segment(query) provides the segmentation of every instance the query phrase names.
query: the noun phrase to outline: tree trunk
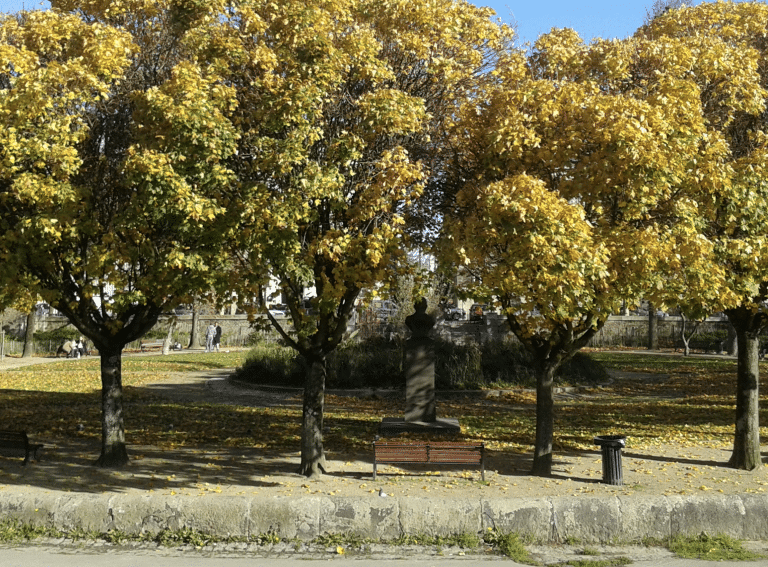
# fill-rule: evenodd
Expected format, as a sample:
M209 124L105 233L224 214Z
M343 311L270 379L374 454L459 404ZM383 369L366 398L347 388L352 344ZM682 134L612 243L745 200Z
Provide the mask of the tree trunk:
M326 371L326 360L324 356L318 355L309 360L306 383L304 390L301 444L301 461L299 473L311 478L316 477L326 472L326 464L322 440L323 428L324 398Z
M686 334L686 320L685 316L681 313L681 326L680 335L683 345L684 353L683 351L684 356L689 356L690 354L689 342L689 338Z
M551 476L554 426L554 406L553 391L556 366L550 365L537 365L536 372L537 387L536 404L536 433L532 474L538 476Z
M198 343L199 312L197 304L193 304L192 322L191 327L190 338L188 346L188 349L192 349L197 347Z
M35 349L34 342L34 335L36 328L36 311L34 307L31 312L27 316L27 320L25 336L25 341L23 351L22 358L30 358L34 356Z
M759 417L759 340L757 331L745 330L737 327L738 347L736 409L736 421L733 453L728 464L736 469L752 470L761 465Z
M176 326L175 321L171 323L170 322L168 331L166 337L163 342L162 351L162 355L169 355L170 351L172 339L172 334Z
M648 324L648 350L659 350L658 341L658 331L656 309L652 303L649 303Z
M687 332L687 325L688 321L685 315L681 311L681 325L680 336L683 343L684 352L684 356L690 356L690 341L696 334L700 325L701 321L697 321L693 323L693 328L689 335Z
M126 448L122 406L122 389L121 362L122 348L108 349L99 345L101 364L102 396L102 452L96 464L103 467L121 467L128 463L128 457Z

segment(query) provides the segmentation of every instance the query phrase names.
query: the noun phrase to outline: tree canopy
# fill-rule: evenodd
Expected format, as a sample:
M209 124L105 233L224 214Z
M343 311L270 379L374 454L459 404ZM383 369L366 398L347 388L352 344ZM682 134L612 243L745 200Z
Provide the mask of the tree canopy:
M207 60L220 62L226 82L236 89L238 104L233 120L240 133L236 157L231 162L240 182L239 208L241 236L235 248L240 260L240 274L251 286L238 293L255 295L269 277L277 278L294 327L290 330L271 320L286 341L307 359L309 371L305 393L301 472L310 476L323 471L324 461L321 436L325 358L342 340L360 292L402 272L406 263L406 224L415 219L416 204L424 197L425 189L440 172L434 167L446 157L445 135L462 102L473 95L487 78L491 63L510 40L510 31L489 21L492 11L449 0L412 3L403 1L327 0L320 1L240 2L228 16L219 36L208 38ZM303 302L305 289L313 296L308 306Z
M121 401L120 354L124 345L146 333L163 313L192 294L211 290L221 256L222 238L231 233L227 208L233 176L224 161L235 151L236 131L227 117L234 105L233 91L197 63L183 43L185 31L171 25L176 17L172 2L83 3L53 1L53 11L20 13L0 19L0 162L0 222L1 284L6 290L26 286L64 314L98 348L102 362L103 444L100 464L117 466L126 462Z
M539 38L529 55L513 52L497 70L499 82L483 97L464 108L455 143L466 149L459 171L465 183L457 195L455 209L446 225L443 253L470 273L466 292L494 297L500 304L514 333L538 359L538 421L534 473L550 474L553 427L552 378L558 366L586 344L623 300L664 297L669 302L671 288L690 298L691 289L669 281L670 268L686 266L689 281L696 277L711 288L696 287L697 300L713 305L733 305L734 295L726 284L728 268L710 259L715 244L702 227L701 209L707 206L707 191L719 186L723 146L713 139L712 122L729 123L730 104L738 104L748 112L762 104L761 93L753 88L755 62L740 66L741 50L714 37L650 37L642 34L620 41L598 41L586 46L572 30L555 30ZM722 80L702 85L696 79L698 69L717 69Z
M669 4L629 39L584 43L573 30L555 30L540 37L528 54L511 46L512 31L490 20L491 11L460 1L272 0L53 0L50 12L25 12L0 18L0 295L9 298L40 296L65 315L97 346L102 357L103 465L127 461L121 415L120 353L125 344L143 335L164 311L214 291L250 300L276 277L293 326L271 322L308 363L303 412L301 473L311 476L323 472L323 401L326 358L342 340L360 292L406 273L409 238L443 228L438 253L470 275L464 293L498 301L514 333L536 357L538 413L534 473L549 474L552 456L554 372L599 330L622 301L645 298L696 313L725 309L738 331L741 348L733 465L753 469L760 457L757 416L756 335L766 323L768 253L765 114L768 7L759 3Z
M677 295L688 306L710 311L725 310L738 335L737 408L734 447L731 465L751 470L761 463L758 406L758 332L768 324L766 305L768 298L768 257L765 252L768 241L768 187L765 180L768 125L765 114L768 80L766 68L768 9L762 2L718 2L668 11L637 32L636 36L659 43L678 42L687 46L690 59L689 75L699 94L699 111L705 121L706 129L691 169L690 181L698 190L695 206L687 207L689 236L708 243L707 251L690 264L675 259L668 263L669 279L678 283L656 289L660 300L673 301Z

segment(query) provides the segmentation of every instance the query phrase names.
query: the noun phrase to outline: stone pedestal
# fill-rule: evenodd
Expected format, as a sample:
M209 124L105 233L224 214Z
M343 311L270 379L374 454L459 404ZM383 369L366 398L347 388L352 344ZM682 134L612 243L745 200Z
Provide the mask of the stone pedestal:
M397 436L404 433L424 433L429 434L454 436L459 434L461 430L458 418L438 418L434 421L430 422L406 421L403 417L399 418L383 418L379 428L379 435L386 437Z
M435 389L435 356L434 341L428 336L435 323L435 318L426 313L427 301L422 298L415 306L415 313L405 318L405 323L413 335L406 343L404 355L404 364L406 383L406 405L404 418L384 418L380 427L380 434L390 436L408 432L422 432L446 434L455 434L461 432L457 419L437 419L436 414Z
M408 339L405 349L405 361L406 393L405 422L434 422L436 418L435 391L435 362L434 341L426 337Z

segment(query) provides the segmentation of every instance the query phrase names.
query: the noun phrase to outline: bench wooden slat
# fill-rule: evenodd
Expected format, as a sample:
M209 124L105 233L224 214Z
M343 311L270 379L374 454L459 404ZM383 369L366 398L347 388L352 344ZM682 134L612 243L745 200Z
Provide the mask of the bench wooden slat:
M479 463L481 459L479 451L468 452L464 452L444 450L440 450L436 451L430 451L430 462L442 462L473 463Z
M410 463L469 464L480 465L482 478L484 481L484 443L448 442L415 442L381 441L376 440L373 444L374 449L373 478L376 479L377 464L406 464Z
M428 456L427 445L422 445L412 446L414 445L403 446L399 445L395 446L380 445L376 445L376 456L379 461L395 459L395 460L404 459L414 459L423 461L427 460Z
M140 342L140 348L142 351L154 349L162 349L164 342L163 340L144 340Z

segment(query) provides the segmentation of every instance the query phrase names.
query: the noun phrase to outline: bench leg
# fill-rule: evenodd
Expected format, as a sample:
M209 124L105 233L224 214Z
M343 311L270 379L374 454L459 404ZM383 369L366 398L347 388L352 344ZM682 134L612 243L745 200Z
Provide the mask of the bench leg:
M372 475L373 480L376 480L377 470L377 465L375 460L374 459L373 468L373 477Z

